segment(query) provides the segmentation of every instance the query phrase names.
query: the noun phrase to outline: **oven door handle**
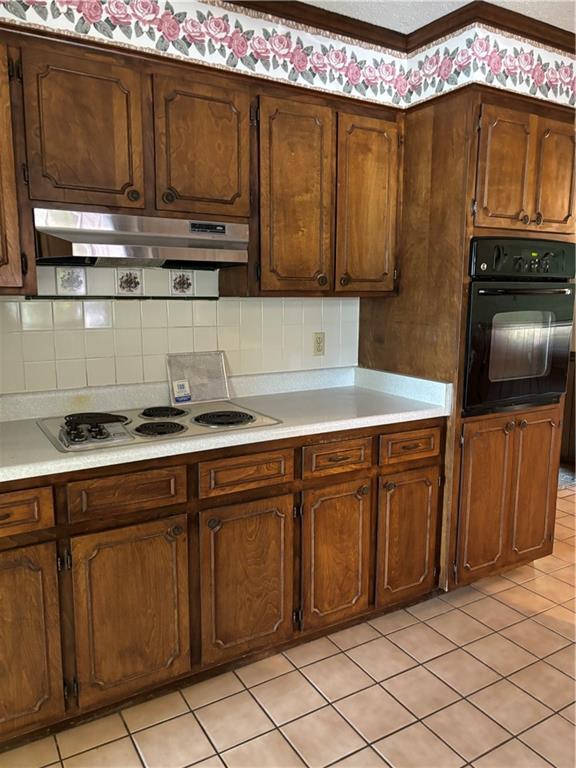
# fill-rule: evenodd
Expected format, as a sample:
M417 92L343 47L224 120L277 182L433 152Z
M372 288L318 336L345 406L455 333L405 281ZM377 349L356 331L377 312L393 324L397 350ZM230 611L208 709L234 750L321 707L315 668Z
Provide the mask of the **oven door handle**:
M526 288L528 289L478 289L478 295L492 296L503 295L571 295L572 290L568 288L532 289Z

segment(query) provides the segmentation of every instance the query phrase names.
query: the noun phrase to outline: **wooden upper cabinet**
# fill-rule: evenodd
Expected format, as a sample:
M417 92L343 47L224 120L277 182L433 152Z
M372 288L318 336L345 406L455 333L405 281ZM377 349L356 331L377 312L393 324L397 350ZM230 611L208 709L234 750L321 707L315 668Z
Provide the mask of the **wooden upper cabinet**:
M138 70L115 64L113 57L84 55L72 56L30 47L22 52L28 168L30 197L34 200L140 208L144 207L143 140L141 78Z
M333 193L335 169L335 137L333 112L329 107L284 99L262 97L260 101L260 192L261 290L266 291L329 291L333 285Z
M64 716L64 706L55 544L48 543L0 553L0 737L9 737Z
M537 118L529 113L493 105L483 105L481 118L477 178L475 225L482 226L524 229L531 222L534 193L533 163L536 144Z
M80 706L88 708L119 699L138 690L159 684L190 670L187 522L185 514L115 530L76 537L71 543L77 669Z
M21 287L23 283L19 239L19 224L13 148L12 120L9 84L7 51L5 46L0 45L0 287Z
M250 141L250 98L247 92L202 84L197 79L179 75L178 77L154 76L154 114L156 157L156 206L161 210L222 214L247 217L250 213L249 147Z
M396 124L379 119L343 113L338 113L336 270L335 287L338 292L391 291L394 287L394 271L397 231L399 176L399 130Z
M305 492L302 511L303 539L302 563L303 575L303 627L308 630L336 623L367 610L369 603L370 556L371 550L371 505L372 495L370 479L348 482Z
M464 435L458 548L459 552L458 579L462 582L478 579L503 565L507 558L511 472L514 455L514 434L515 424L512 416L498 417L464 424Z
M560 414L558 408L551 411L526 412L517 420L515 460L513 471L511 515L511 556L513 560L534 560L552 552L561 434Z
M292 633L293 591L293 496L286 495L263 500L238 504L200 512L201 580L202 642L202 663L209 664L240 656L249 651L279 643L289 639Z
M435 576L438 512L438 486L439 470L435 467L412 470L380 478L376 579L376 603L378 607L397 602L431 591L435 584Z
M573 124L539 117L535 211L535 222L538 229L559 233L573 233L575 229L575 208L576 148Z

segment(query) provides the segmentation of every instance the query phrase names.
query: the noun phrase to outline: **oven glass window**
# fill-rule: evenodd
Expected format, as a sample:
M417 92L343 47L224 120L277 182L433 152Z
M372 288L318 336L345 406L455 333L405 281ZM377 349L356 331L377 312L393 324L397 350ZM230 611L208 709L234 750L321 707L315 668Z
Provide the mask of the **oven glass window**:
M542 377L549 374L551 363L552 339L555 317L552 312L542 311L514 311L498 313L493 316L489 368L489 380L494 382Z

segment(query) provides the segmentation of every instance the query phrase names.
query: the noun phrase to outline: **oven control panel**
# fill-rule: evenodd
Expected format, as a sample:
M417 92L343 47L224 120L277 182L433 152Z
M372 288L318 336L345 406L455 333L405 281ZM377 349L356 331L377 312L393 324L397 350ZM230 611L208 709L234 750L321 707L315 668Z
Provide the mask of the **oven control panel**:
M575 276L575 248L574 244L540 240L532 240L516 238L505 239L487 238L474 238L472 242L471 265L471 273L472 278L523 279L537 278L542 279L569 279Z

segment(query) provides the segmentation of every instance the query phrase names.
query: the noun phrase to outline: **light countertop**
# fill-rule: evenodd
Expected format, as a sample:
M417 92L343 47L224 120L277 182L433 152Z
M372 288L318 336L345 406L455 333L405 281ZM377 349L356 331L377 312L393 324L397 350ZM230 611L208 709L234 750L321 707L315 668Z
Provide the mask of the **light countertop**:
M355 385L243 397L233 397L234 403L281 420L280 424L258 428L223 431L199 436L82 452L60 452L52 445L33 419L0 422L0 482L15 480L120 464L242 445L252 445L262 442L354 429L401 423L445 416L450 412L448 403L434 403Z

